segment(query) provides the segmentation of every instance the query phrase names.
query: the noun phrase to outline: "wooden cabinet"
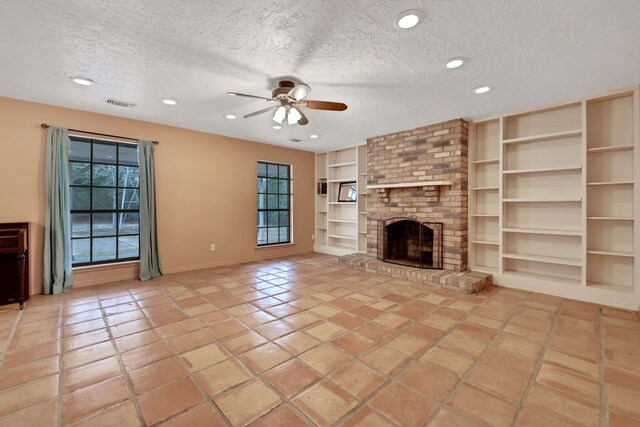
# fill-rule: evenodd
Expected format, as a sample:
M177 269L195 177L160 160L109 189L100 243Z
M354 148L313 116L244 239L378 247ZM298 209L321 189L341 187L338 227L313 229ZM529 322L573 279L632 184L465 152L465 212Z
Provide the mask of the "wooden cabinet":
M24 307L24 303L29 297L29 244L29 223L5 223L0 225L0 304L19 303L22 310Z

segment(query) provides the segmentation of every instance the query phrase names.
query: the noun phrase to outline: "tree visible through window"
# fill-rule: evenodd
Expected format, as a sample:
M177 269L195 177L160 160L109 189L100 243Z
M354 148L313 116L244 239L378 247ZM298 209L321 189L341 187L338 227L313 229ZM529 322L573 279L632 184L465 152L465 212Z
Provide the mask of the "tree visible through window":
M257 246L262 246L286 243L290 243L291 239L291 182L290 165L279 164L259 161L258 163L257 184Z
M77 266L139 259L139 172L137 150L137 145L71 137L69 156L70 210L72 239L72 265Z

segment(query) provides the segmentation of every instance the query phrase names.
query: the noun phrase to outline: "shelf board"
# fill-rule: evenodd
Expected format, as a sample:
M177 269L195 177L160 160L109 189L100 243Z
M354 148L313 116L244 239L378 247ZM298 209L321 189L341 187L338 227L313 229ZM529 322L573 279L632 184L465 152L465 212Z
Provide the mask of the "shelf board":
M499 159L487 159L483 160L479 160L473 161L470 163L475 164L497 164L499 161Z
M613 185L631 185L635 184L631 181L618 181L616 182L612 181L610 182L591 182L586 184L589 186L594 186Z
M497 218L500 216L497 214L471 214L472 217L484 217L493 218Z
M328 202L329 205L353 205L357 203L358 202Z
M422 187L435 186L446 186L451 185L451 181L439 180L437 181L426 181L412 182L392 184L383 184L373 185L367 186L367 189L377 189L400 188Z
M473 272L477 272L493 274L497 274L498 273L498 269L497 267L478 265L474 266L471 266L470 269Z
M329 180L326 182L333 183L352 182L353 182L357 181L356 180L355 176L354 178L345 178Z
M327 194L317 194L317 196L322 197L326 197Z
M496 186L497 187L479 187L471 188L472 191L482 191L497 190L500 188Z
M594 216L588 216L587 219L592 220L605 220L624 221L634 221L634 218L630 217L614 217Z
M471 240L470 243L476 244L489 245L493 245L498 246L499 244L499 242L495 241L491 241L475 240Z
M621 257L634 258L635 256L633 252L621 251L600 250L594 249L587 249L587 253L590 254L613 256Z
M318 177L317 180L327 180L327 177L325 176L323 177Z
M317 213L325 214L328 212L326 211L317 211Z
M562 265L575 266L582 267L582 259L566 258L548 256L534 255L529 254L511 253L507 252L502 255L505 258L522 260L531 261L554 264Z
M617 285L603 283L590 281L587 281L587 286L590 287L604 289L614 291L630 293L633 293L633 287L631 286L628 287Z
M338 235L334 235L328 234L327 237L336 239L349 240L356 240L356 237L354 236Z
M358 234L365 234L366 236L367 232L368 231L359 231Z
M619 146L599 147L592 148L588 148L586 153L592 153L607 152L616 151L633 150L634 146L632 145L623 145Z
M515 233L532 234L550 235L573 236L581 236L582 232L579 230L567 230L545 229L538 229L516 228L503 228L503 232Z
M519 272L514 270L505 270L504 273L519 277L526 278L534 278L556 282L573 285L581 285L581 279L576 279L556 276L540 274L528 273Z
M581 202L582 198L555 199L529 198L510 198L506 199L503 199L503 202L508 203L520 203L541 202Z
M342 163L330 164L327 166L330 168L342 167L347 166L352 166L356 165L356 162L354 161L350 162L346 162Z
M367 172L362 172L364 173L360 173L357 175L362 176L366 176L367 174Z
M317 227L318 230L322 230L325 231L328 229L325 227Z
M579 165L574 165L572 166L557 167L541 168L520 169L508 170L504 170L502 174L514 174L537 173L561 171L581 170L583 166Z
M572 130L549 133L525 137L514 138L503 140L503 144L507 144L520 143L542 141L563 138L575 136L580 136L582 133L582 129L574 129Z
M329 219L328 222L341 223L351 223L355 224L356 220L337 219Z

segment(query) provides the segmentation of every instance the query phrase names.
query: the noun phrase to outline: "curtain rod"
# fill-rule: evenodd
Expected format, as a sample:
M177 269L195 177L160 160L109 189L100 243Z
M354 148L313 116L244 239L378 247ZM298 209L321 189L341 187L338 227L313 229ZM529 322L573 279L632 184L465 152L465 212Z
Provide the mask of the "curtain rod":
M67 129L70 131L75 132L79 132L88 134L97 135L116 138L125 139L127 139L133 141L138 141L138 139L131 138L108 134L93 132L75 129ZM45 123L41 123L41 128L46 129L50 127L51 126ZM151 142L156 145L159 145L159 142L155 140Z

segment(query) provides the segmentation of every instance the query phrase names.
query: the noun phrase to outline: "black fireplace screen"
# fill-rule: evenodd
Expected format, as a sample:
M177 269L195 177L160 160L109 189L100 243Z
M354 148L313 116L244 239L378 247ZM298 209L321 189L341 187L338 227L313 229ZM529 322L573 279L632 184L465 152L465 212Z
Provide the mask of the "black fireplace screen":
M443 223L431 221L420 221L413 217L395 217L391 218L378 220L377 256L381 261L425 269L443 269L443 263Z

